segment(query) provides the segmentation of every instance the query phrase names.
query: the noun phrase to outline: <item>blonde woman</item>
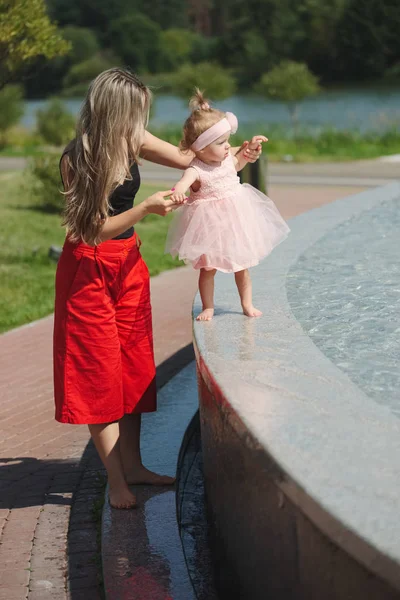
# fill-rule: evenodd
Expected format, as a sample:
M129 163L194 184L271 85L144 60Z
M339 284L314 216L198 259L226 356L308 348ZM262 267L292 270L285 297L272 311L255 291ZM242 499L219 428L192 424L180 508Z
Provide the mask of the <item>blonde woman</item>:
M178 206L169 197L173 190L157 192L138 205L132 205L140 185L139 162L140 156L159 164L182 169L186 169L193 157L181 153L179 149L146 132L152 92L129 70L114 68L100 74L90 86L78 120L76 137L65 149L60 162L65 198L64 224L68 233L57 269L54 336L54 378L56 419L63 423L86 424L108 475L110 505L115 508L134 508L137 501L128 486L132 484L170 485L175 479L148 471L142 463L140 452L141 413L156 410L156 388L148 269L140 255L140 243L133 226L150 213L164 216ZM262 149L248 150L246 141L238 152L249 155L251 161L256 160Z

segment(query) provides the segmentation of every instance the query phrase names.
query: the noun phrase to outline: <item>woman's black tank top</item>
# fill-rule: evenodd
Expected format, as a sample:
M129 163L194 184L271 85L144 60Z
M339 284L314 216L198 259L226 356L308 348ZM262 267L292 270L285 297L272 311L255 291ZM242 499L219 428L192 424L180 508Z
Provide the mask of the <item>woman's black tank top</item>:
M126 180L114 190L110 197L110 203L112 211L110 211L110 216L114 216L122 213L132 208L133 206L135 197L139 189L141 180L140 179L140 174L137 163L134 163L130 169L130 172L132 179ZM113 239L126 239L132 237L134 234L134 227L130 227L130 228ZM62 181L61 164L62 158L69 152L64 152L60 160L60 169L61 179Z

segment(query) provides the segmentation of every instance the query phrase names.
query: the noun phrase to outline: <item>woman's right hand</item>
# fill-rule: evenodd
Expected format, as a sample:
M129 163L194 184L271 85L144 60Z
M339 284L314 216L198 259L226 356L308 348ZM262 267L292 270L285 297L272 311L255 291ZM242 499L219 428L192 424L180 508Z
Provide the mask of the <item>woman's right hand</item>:
M172 200L166 198L172 194L174 190L169 190L167 191L161 191L157 192L149 197L144 201L145 208L148 213L157 214L161 216L165 216L166 214L177 208L177 204Z

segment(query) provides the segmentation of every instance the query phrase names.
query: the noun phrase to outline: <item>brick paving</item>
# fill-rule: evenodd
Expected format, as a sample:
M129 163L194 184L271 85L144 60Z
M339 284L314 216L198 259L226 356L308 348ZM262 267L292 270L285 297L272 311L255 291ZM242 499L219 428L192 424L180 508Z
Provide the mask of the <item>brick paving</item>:
M52 391L51 350L53 320L51 316L0 336L0 600L99 600L103 597L99 576L100 571L96 537L97 527L92 509L101 501L104 475L85 426L62 425L55 422ZM191 304L196 288L196 273L188 267L161 274L152 280L152 294L156 361L158 365L191 341ZM355 188L332 188L271 186L269 193L286 218L313 207L356 192Z
M104 474L96 453L89 441L87 427L55 423L52 392L51 349L53 320L51 316L35 323L4 334L0 338L0 600L26 599L31 600L97 600L102 598L99 576L100 570L96 537L97 527L92 507L99 503L103 488ZM196 288L196 275L190 268L164 273L152 280L156 363L159 364L191 341L191 304Z

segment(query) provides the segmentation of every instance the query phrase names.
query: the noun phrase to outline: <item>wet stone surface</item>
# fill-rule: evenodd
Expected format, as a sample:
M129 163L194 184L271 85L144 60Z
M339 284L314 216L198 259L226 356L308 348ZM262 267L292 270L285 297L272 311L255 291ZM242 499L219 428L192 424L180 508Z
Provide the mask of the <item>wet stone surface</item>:
M199 415L197 413L191 423L187 432L183 450L178 463L177 510L179 527L183 550L188 571L197 600L219 600L214 584L214 573L208 528L204 483L203 464Z
M349 376L352 381L377 402L388 406L396 416L400 418L400 399L399 395L400 379L400 276L399 257L400 197L360 214L341 224L319 240L303 254L290 270L286 284L289 302L296 318L319 349L342 370Z
M138 509L126 511L111 509L107 501L104 507L102 533L102 552L105 595L107 600L195 600L192 584L188 575L177 524L175 487L131 486L137 498ZM191 362L161 389L158 396L159 408L157 412L143 416L141 443L143 460L147 467L158 472L175 475L178 454L185 431L198 406L195 367Z

